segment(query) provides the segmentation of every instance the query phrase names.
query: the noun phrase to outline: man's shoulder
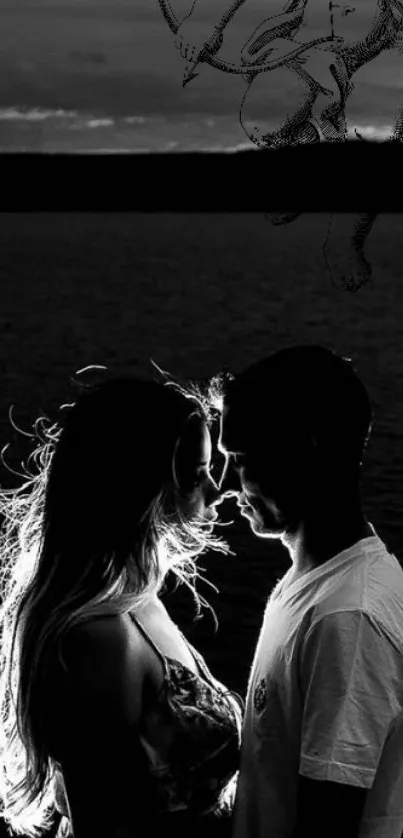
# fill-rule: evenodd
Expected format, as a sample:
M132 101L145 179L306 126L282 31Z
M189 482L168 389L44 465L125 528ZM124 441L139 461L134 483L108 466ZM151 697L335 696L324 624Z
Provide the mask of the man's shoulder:
M340 649L352 646L372 649L373 654L377 654L388 659L395 658L400 662L399 669L403 669L403 601L396 609L390 609L388 600L376 602L376 608L373 603L362 602L352 603L338 599L333 602L329 599L316 604L307 615L304 629L301 633L301 641L303 646L321 644L331 644Z
M403 650L403 570L401 564L393 554L388 553L385 548L385 554L379 557L378 561L372 561L367 570L365 593L363 604L369 619L385 633L402 654Z
M313 599L310 610L311 621L322 620L337 622L343 613L345 620L353 623L361 614L387 632L389 625L396 623L395 629L403 644L403 569L394 555L389 553L381 542L377 551L361 557L355 557L350 566L343 567L341 573L335 576L330 585L319 589Z

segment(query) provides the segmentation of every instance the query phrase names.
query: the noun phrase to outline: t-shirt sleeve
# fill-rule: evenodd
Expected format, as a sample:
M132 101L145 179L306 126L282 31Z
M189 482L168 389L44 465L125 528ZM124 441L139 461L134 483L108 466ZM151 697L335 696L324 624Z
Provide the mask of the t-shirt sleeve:
M399 676L398 653L388 638L363 612L356 610L328 614L318 619L309 629L301 646L299 660L299 674L303 708L301 737L300 774L312 779L323 780L370 788L373 782L384 744L394 720L401 710Z

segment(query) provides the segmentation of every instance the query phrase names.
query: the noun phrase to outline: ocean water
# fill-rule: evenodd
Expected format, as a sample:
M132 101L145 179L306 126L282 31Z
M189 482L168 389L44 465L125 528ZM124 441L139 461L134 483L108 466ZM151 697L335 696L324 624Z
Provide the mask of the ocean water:
M272 227L262 214L2 214L0 216L0 444L13 443L7 461L17 466L26 448L9 423L8 410L14 404L13 419L26 430L41 412L51 416L59 404L74 399L68 376L88 364L104 364L117 372L151 373L150 358L177 376L205 377L224 365L236 371L281 346L292 342L319 342L353 356L374 403L375 425L364 473L364 495L371 522L392 551L403 558L403 299L401 281L403 216L379 215L369 238L367 252L373 267L373 283L352 294L333 287L325 270L322 246L329 222L329 215L303 215L287 227ZM202 650L217 676L243 693L266 598L274 582L290 565L282 545L256 539L230 503L224 517L235 522L224 532L235 555L208 554L199 561L209 579L220 588L218 595L203 585L199 588L215 608L220 623L217 635L209 614L195 623L191 596L185 591L167 592L166 604L194 644ZM342 243L353 218L346 216L335 219ZM11 476L2 468L3 483L10 486Z

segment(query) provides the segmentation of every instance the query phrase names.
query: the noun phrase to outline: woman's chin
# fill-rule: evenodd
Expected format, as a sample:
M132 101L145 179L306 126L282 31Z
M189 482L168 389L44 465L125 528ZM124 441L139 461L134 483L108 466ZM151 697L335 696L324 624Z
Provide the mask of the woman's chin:
M193 514L189 516L189 522L195 522L205 524L209 524L214 525L218 518L218 513L210 510L204 510L206 511L193 512Z
M202 516L201 520L206 524L210 524L211 530L213 530L215 522L216 522L218 518L218 514L217 513L213 514L209 513Z

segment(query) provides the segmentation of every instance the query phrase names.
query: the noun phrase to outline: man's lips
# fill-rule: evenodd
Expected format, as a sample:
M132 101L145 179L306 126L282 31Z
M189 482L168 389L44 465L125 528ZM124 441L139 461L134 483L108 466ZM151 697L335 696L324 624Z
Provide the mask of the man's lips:
M250 504L246 503L237 503L238 508L242 511L245 510L252 510L252 508Z

